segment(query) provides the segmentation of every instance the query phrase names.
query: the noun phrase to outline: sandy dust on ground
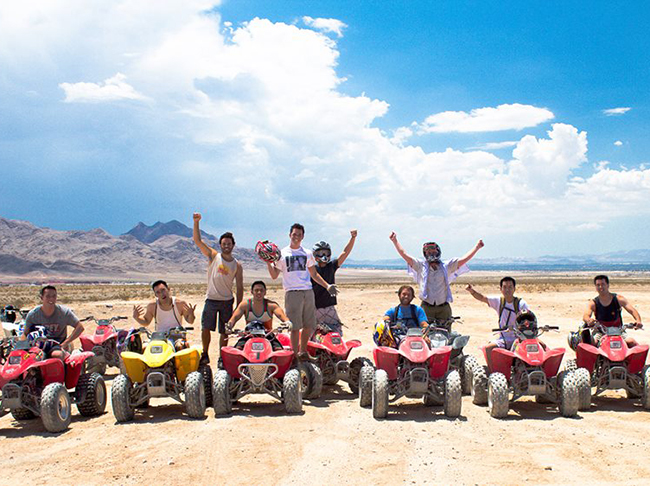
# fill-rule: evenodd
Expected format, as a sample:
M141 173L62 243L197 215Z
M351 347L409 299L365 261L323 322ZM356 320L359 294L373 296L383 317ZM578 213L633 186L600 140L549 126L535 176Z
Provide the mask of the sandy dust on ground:
M303 415L287 416L281 404L266 396L249 396L234 406L232 416L216 418L211 408L204 420L188 419L181 406L170 400L152 400L152 407L138 412L133 423L116 424L110 405L102 417L84 419L73 409L73 421L68 431L57 435L46 433L39 420L16 423L9 414L0 420L0 446L3 452L2 484L141 484L145 483L188 484L553 484L579 483L604 484L643 484L650 476L646 439L650 436L650 412L642 410L638 401L626 400L623 392L610 392L594 400L591 410L574 419L562 418L554 406L541 405L528 398L513 403L506 420L491 419L485 408L472 405L470 397L464 397L461 418L446 419L441 407L425 408L419 400L403 399L390 406L388 420L374 421L371 410L361 409L345 383L325 389L321 399L305 402ZM588 277L556 281L542 276L526 278L517 290L537 314L541 324L559 325L562 331L544 335L545 342L554 347L566 347L566 333L576 327L585 305L594 292ZM345 338L360 338L364 345L350 356L372 356L372 325L387 309L396 305L396 285L364 283L342 285L338 310L346 325ZM471 336L468 352L480 358L478 347L490 339L497 314L464 291L465 282L473 281L481 293L498 294L498 275L485 278L464 277L454 287L454 313L465 320L456 328ZM78 316L131 315L132 305L146 300L71 303ZM650 285L646 279L615 282L611 289L626 295L646 317L650 314ZM645 330L632 332L639 342L650 342L650 333ZM198 304L197 316L203 308L202 298L196 294L187 300ZM269 296L283 303L281 290L272 288ZM118 370L113 368L106 374L108 387ZM200 330L192 331L192 342L200 343ZM213 368L218 354L214 346L210 352Z

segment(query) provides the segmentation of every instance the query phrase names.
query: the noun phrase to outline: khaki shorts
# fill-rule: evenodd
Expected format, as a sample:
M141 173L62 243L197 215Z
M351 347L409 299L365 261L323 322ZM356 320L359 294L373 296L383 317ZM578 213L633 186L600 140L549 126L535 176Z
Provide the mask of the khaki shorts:
M297 331L303 329L315 330L317 325L316 322L316 315L315 300L313 290L293 290L285 292L285 308L287 316L292 323L292 330Z
M452 312L451 307L449 303L445 303L438 305L432 305L425 301L422 301L421 306L425 312L427 319L430 323L435 320L442 321L446 321L452 317Z

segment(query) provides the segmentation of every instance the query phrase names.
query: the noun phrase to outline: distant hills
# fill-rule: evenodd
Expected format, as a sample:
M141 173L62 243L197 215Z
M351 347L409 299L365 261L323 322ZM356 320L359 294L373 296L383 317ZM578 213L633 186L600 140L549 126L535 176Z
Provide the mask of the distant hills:
M119 236L112 235L100 228L87 231L61 231L38 227L29 222L0 218L0 278L5 281L10 277L32 280L38 280L55 277L63 279L135 279L158 275L179 274L205 274L207 261L193 242L191 228L175 220L166 223L158 222L150 227L141 222L128 232ZM235 248L234 255L248 267L262 267L261 262L251 249ZM202 238L208 245L218 249L218 238L202 231Z

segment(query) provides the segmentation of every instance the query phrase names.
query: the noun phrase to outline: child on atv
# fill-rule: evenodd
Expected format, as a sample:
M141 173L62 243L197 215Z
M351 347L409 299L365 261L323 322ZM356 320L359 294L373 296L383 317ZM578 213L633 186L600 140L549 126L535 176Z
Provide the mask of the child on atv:
M399 347L399 344L406 334L408 328L419 327L426 328L428 324L425 312L421 307L411 303L415 296L415 292L412 286L404 285L399 288L398 293L400 301L399 305L386 311L383 321L378 322L375 327L375 332L373 336L375 343L379 346Z

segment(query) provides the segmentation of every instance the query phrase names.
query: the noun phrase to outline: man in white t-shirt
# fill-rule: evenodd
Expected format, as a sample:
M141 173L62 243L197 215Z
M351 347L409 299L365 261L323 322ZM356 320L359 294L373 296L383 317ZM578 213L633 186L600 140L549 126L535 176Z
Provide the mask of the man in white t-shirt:
M497 347L510 350L516 338L515 334L511 330L515 323L518 314L530 310L527 304L523 299L514 296L516 286L516 282L514 278L507 276L500 280L501 297L488 297L480 293L473 288L471 284L467 285L466 290L476 299L487 304L491 308L495 310L499 316L499 329L502 329L497 338L486 345L486 354L489 368L491 369L491 353L493 349Z
M308 342L316 328L315 301L311 279L328 290L334 296L337 292L336 285L327 283L318 273L315 268L316 263L312 251L301 246L304 235L304 226L297 223L290 228L290 244L281 250L281 258L276 262L267 264L269 273L272 279L277 279L281 273L283 286L285 293L285 307L287 316L292 323L291 340L292 347L296 355L302 358L306 356ZM299 332L303 329L302 336Z
M435 320L440 323L446 321L452 317L452 312L450 304L453 300L450 285L457 277L469 271L466 265L484 245L483 241L479 240L473 249L459 259L454 258L445 263L441 259L441 250L437 243L431 242L423 244L423 252L424 260L419 260L407 254L402 246L398 241L396 233L392 232L389 237L393 243L398 253L407 263L409 275L416 281L419 287L419 296L422 301L421 306L424 310L430 323Z

